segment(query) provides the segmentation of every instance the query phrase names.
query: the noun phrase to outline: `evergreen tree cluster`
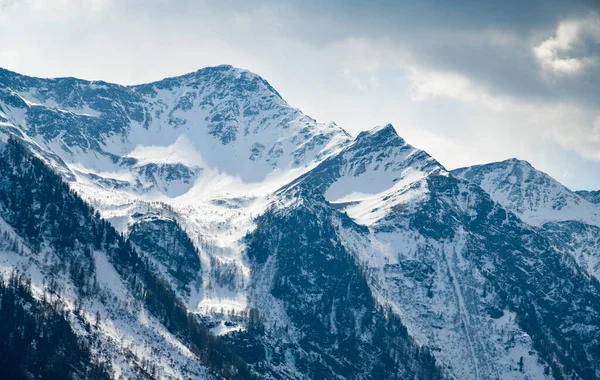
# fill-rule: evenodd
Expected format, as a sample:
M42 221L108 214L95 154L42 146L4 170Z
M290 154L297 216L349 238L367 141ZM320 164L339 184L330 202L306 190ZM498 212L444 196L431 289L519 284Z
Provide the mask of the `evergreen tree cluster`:
M31 294L30 282L21 274L13 271L7 283L0 281L0 371L1 377L9 379L109 379L111 375L110 365L98 362L92 357L86 341L79 338L73 331L68 321L68 314L58 301L48 302L37 300Z
M183 230L175 220L153 218L153 219L142 220L137 222L130 227L128 238L134 244L141 249L145 256L163 265L168 273L174 280L179 290L189 295L190 291L189 285L195 280L200 281L197 275L200 271L201 267L198 251L189 237Z

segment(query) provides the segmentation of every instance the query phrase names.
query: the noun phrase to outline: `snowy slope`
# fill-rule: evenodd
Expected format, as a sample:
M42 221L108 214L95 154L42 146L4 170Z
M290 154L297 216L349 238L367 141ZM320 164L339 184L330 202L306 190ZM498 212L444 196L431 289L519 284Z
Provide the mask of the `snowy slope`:
M573 192L548 175L536 169L527 162L516 159L510 159L505 161L452 170L452 174L476 183L491 195L493 199L531 225L540 226L547 222L556 221L576 220L593 225L600 226L600 208L591 204L579 195Z
M330 202L345 208L348 215L361 224L369 225L376 222L392 211L392 207L401 203L408 203L412 198L420 196L418 190L408 192L404 190L412 188L429 174L446 172L442 166L425 152L415 148L408 144L396 134L393 126L389 125L383 127L377 127L369 131L361 133L351 146L347 148L333 160L339 162L339 175L327 189L324 196ZM319 175L318 170L310 175Z

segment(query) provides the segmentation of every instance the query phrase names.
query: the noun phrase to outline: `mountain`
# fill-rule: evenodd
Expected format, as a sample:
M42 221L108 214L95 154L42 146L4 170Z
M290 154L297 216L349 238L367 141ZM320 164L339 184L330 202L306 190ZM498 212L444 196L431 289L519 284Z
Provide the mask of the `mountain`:
M600 190L594 191L579 190L574 192L577 194L588 201L596 204L600 203Z
M551 221L576 220L594 225L600 225L600 209L596 207L591 207L588 201L576 193L570 190L548 175L536 169L527 162L515 159L510 159L502 162L480 165L454 170L453 174L476 183L489 193L496 201L531 225L539 226Z
M359 225L352 227L348 221L337 223L343 243L365 267L374 293L396 310L418 342L430 348L443 369L459 378L518 377L515 364L523 355L528 361L522 367L528 377L543 377L549 371L539 364L547 360L556 372L563 371L549 358L555 355L571 356L558 347L553 353L544 350L547 345L540 343L561 332L545 330L558 328L552 320L561 307L554 302L542 302L545 292L555 292L559 284L553 277L561 271L560 277L589 285L590 294L581 298L583 303L598 291L583 273L572 274L573 263L566 260L540 235L494 203L482 189L454 178L427 154L408 145L389 127L359 134L355 142L338 155L327 160L298 181L299 185L321 194ZM521 319L532 313L531 306L540 319L535 322L536 327L529 326ZM565 316L586 320L589 316L582 312L577 318L571 309ZM356 193L349 181L369 186ZM371 180L380 169L383 173L376 176L381 182ZM520 294L535 294L539 296L521 298ZM337 194L335 189L344 189L347 193Z
M600 285L576 256L565 255L570 237L550 230L568 222L593 226L598 217L590 203L522 162L506 161L499 170L475 169L450 172L425 152L406 143L389 124L352 136L333 123L319 123L288 105L263 78L230 66L218 66L144 85L126 86L68 78L50 79L33 78L0 70L0 133L3 143L0 226L16 243L7 245L2 257L4 278L16 269L32 280L31 297L44 303L43 293L59 294L73 336L82 341L78 358L92 358L109 377L277 378L518 379L592 379L600 376ZM78 367L79 375L99 369Z
M533 226L550 239L561 251L574 257L583 270L600 280L600 252L597 248L600 241L600 206L594 202L594 192L573 192L548 175L536 169L527 162L513 159L506 161L457 169L451 172L456 176L469 180L480 186L491 195L494 200L517 215L525 222Z

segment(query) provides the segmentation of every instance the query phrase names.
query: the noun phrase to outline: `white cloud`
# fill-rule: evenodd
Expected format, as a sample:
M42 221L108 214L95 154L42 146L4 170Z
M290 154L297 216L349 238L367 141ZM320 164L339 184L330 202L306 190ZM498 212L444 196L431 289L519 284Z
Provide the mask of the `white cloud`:
M525 140L527 147L520 151L527 155L527 149L545 144L552 144L573 152L588 160L600 161L600 119L595 111L567 101L537 99L539 100L524 99L506 94L495 94L489 89L465 75L422 68L409 67L411 86L411 101L425 102L437 99L450 99L460 102L470 110L469 123L484 115L483 123L473 132L482 140L489 140L488 136L493 136L494 146L487 145L483 151L469 153L468 157L493 156L512 144L511 150L517 153L516 140ZM440 148L447 137L439 136L439 138L416 138L433 152L437 152L442 157L448 157L447 162L449 166L466 165L464 160L467 156L453 153L461 150L456 143L449 140L444 153ZM469 139L474 138L468 134L463 137ZM468 130L464 125L458 127Z
M364 38L347 40L327 48L327 55L335 55L345 65L344 74L346 80L363 92L375 88L367 84L371 81L376 84L385 97L401 96L403 90L409 94L407 100L419 107L404 106L399 99L396 107L404 111L393 112L388 108L382 110L392 116L389 121L394 122L400 132L407 140L428 151L450 168L516 156L537 163L539 167L565 179L563 167L557 166L556 161L548 157L554 155L552 150L563 149L590 160L600 160L600 140L591 137L593 112L578 104L558 99L544 98L532 99L509 93L502 92L479 81L468 73L443 70L421 64L416 56L392 41L375 41ZM406 76L408 87L391 89L384 85L390 81L390 69L397 76ZM488 40L491 45L498 45L498 34L489 33L486 37L495 37ZM505 37L501 43L510 44L517 42ZM347 110L350 115L355 110Z
M0 9L18 8L38 12L69 12L75 9L80 9L90 13L102 11L113 3L113 0L0 0Z
M448 169L471 165L482 160L481 156L477 150L459 140L447 137L416 126L406 128L399 128L398 132L411 144L415 146L426 150L431 155L443 164L448 165Z
M358 90L363 91L371 89L376 89L379 85L379 81L377 76L373 73L368 73L358 72L352 69L347 67L342 70L343 75L347 82L356 87Z
M443 97L462 101L473 102L479 102L496 111L501 111L510 106L510 99L504 96L491 94L491 91L467 76L459 73L441 71L412 66L408 68L411 85L411 100L416 101L422 101L438 97Z
M591 137L596 141L600 142L600 116L596 118L593 124L592 135Z
M596 56L571 56L576 54L576 48L590 42L595 44L600 43L600 17L594 16L582 19L574 19L562 21L559 25L554 36L545 40L533 48L534 53L544 71L561 75L575 75L583 73L589 67L600 65L600 57Z

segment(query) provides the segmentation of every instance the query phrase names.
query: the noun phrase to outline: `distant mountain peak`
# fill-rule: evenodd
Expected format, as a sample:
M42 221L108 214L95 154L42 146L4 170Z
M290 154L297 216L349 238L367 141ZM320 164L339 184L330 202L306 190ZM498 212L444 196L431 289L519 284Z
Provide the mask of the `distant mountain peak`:
M279 93L262 77L252 72L229 65L220 65L202 68L190 73L142 84L130 86L134 91L145 92L152 88L166 89L173 88L184 85L194 88L205 85L210 84L222 93L226 91L240 95L246 95L250 93L257 93L262 91L274 95L282 101L284 100Z
M600 190L591 191L583 190L579 190L574 192L577 194L588 201L595 204L600 204Z
M401 147L407 145L407 142L401 137L397 133L395 129L391 124L381 126L377 126L369 130L360 132L356 138L354 143L355 149L360 148L365 148L379 150L389 147Z
M478 185L488 192L495 201L516 214L529 224L538 226L550 221L576 220L600 226L600 211L588 203L579 195L569 189L547 174L535 168L527 161L513 158L503 161L452 170L453 175L470 181Z
M533 167L528 161L513 157L500 162L498 162L498 164L503 163L513 164L516 165L525 166L533 168Z

